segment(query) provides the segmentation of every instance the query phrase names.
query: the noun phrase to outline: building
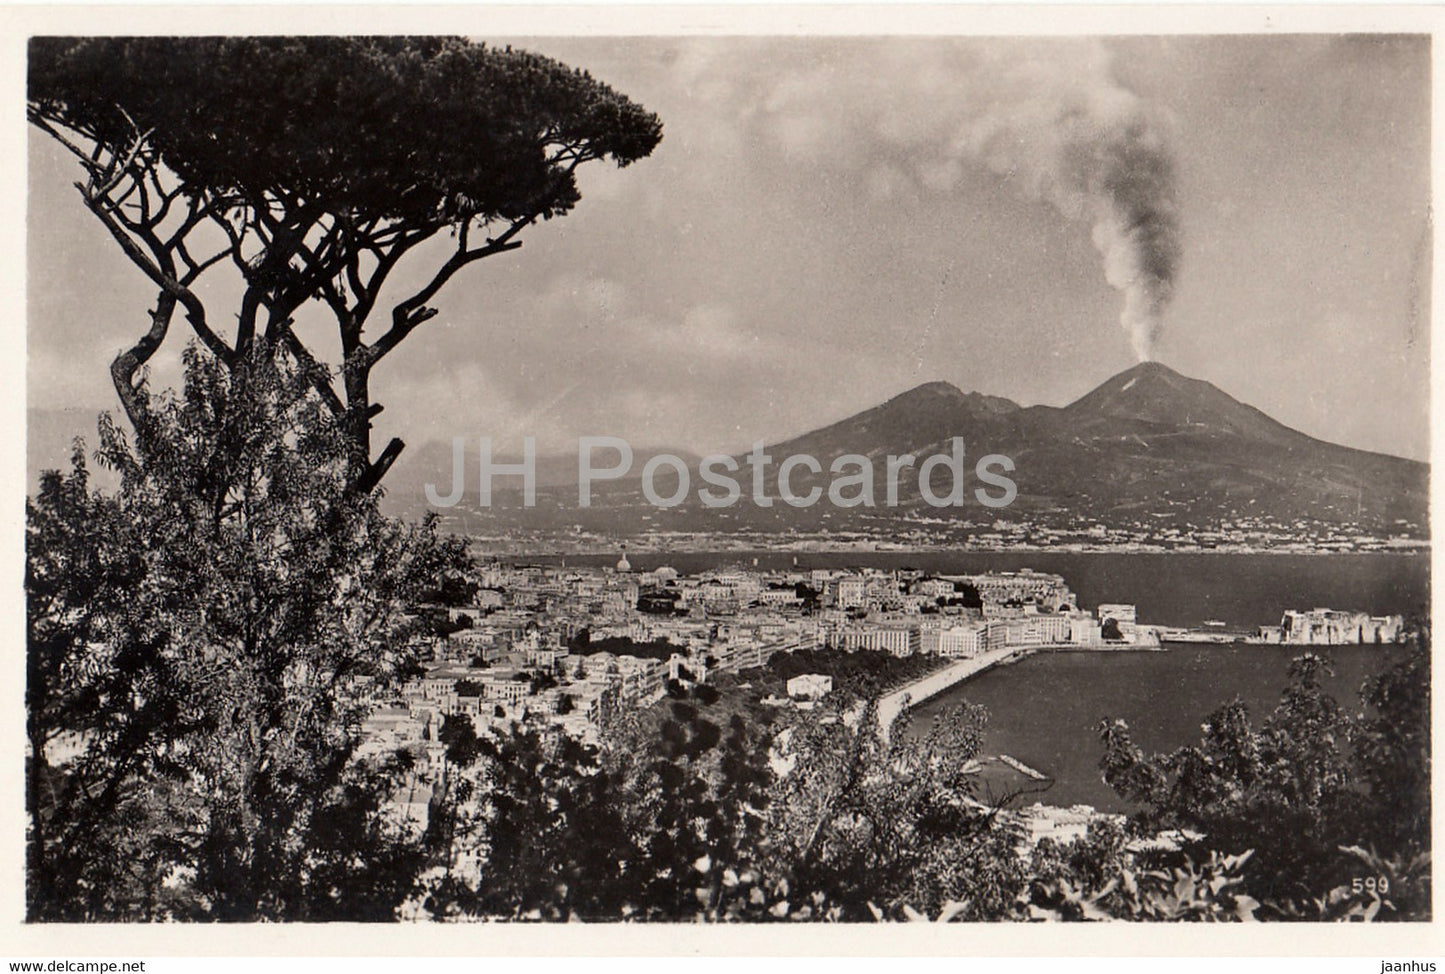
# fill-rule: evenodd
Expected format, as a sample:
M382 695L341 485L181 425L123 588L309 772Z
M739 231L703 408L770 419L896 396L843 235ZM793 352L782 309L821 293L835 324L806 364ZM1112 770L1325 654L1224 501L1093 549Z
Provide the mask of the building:
M937 631L937 655L949 658L963 658L975 656L983 652L987 647L987 625L980 623L956 625Z
M1013 814L1013 821L1022 828L1026 839L1021 846L1029 848L1046 837L1058 843L1067 843L1084 839L1087 835L1090 827L1096 823L1107 820L1122 822L1124 815L1097 812L1092 806L1078 804L1065 808L1037 804Z
M1024 569L1017 572L995 572L973 575L952 575L940 576L943 581L964 583L978 591L980 598L986 605L1031 602L1055 610L1076 605L1076 598L1062 576Z
M912 655L919 652L921 647L920 629L911 627L888 626L884 627L846 628L835 632L834 641L837 648L851 652L863 650L887 652L900 657Z
M669 668L666 662L653 658L641 658L627 655L617 657L619 700L626 705L649 702L664 693L664 684Z
M1111 619L1116 619L1122 626L1125 622L1133 626L1137 621L1137 610L1135 605L1129 604L1100 604L1097 610L1097 616L1101 622Z
M1317 608L1310 611L1286 611L1278 628L1278 641L1286 644L1303 645L1346 645L1391 643L1399 641L1403 635L1403 619L1400 615L1377 617L1362 613ZM1270 640L1269 627L1261 631L1266 640Z
M519 702L530 694L530 683L515 673L499 672L489 672L479 681L484 691L484 699L491 701L512 704Z
M782 589L770 589L759 591L755 601L760 605L775 608L793 607L801 605L802 600L794 588L786 588Z
M866 604L866 584L864 578L857 576L845 576L836 580L834 584L834 600L837 607L842 609L861 608Z
M370 714L362 721L362 733L367 737L393 746L409 742L420 741L424 734L424 723L414 718L408 708L383 708Z
M787 681L787 691L790 698L814 700L819 699L831 691L833 687L833 679L830 675L818 674L804 674L792 678Z
M1093 645L1102 641L1102 626L1099 620L1091 616L1081 613L1069 615L1069 642L1084 645Z

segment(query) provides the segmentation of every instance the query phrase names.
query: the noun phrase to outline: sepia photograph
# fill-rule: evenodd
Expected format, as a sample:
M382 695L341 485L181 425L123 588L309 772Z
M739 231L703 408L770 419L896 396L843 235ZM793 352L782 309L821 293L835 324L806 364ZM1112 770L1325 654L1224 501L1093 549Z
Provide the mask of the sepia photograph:
M1129 937L1159 924L1431 924L1432 902L1431 648L1432 33L1428 30L1154 32L798 31L377 31L358 18L355 29L28 31L24 47L24 285L24 637L23 704L23 926L380 923L404 930L488 922L653 926L954 923L1110 925Z

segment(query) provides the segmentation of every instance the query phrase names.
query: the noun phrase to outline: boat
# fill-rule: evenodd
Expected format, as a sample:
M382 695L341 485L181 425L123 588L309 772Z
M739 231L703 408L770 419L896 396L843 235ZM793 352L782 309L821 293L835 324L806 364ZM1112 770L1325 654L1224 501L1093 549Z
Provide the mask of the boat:
M1202 624L1205 626L1220 628L1225 627L1227 623L1220 620L1207 620Z

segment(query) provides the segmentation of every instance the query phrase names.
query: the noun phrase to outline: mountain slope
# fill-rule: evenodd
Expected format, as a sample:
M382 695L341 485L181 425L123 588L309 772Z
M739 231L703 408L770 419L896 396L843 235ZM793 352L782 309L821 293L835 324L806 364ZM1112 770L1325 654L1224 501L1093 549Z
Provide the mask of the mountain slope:
M951 437L960 435L992 441L1013 433L1022 407L1008 399L963 392L948 382L929 382L894 397L880 405L820 429L768 446L768 452L779 457L802 453L824 460L850 453L866 455L901 454L947 442Z
M768 448L776 458L799 452L817 457L826 469L831 458L850 452L875 458L910 453L920 458L948 451L951 437L962 437L967 451L967 471L983 455L1002 454L1016 463L1012 478L1019 487L1018 511L1074 512L1104 518L1119 514L1195 515L1213 520L1256 514L1286 521L1303 518L1386 523L1399 519L1425 523L1427 466L1416 462L1326 443L1286 426L1205 381L1186 377L1158 363L1144 363L1118 374L1069 405L1021 407L1009 400L964 393L945 383L928 383L847 419ZM795 477L795 492L829 481L828 473ZM947 490L947 478L934 477L937 493ZM905 493L906 503L921 504L916 490Z
M1240 403L1207 381L1188 378L1161 364L1148 361L1116 375L1062 410L1071 429L1077 434L1155 426L1166 432L1221 433L1280 445L1296 442L1305 435L1282 425L1256 408Z
M1218 517L1264 515L1286 522L1303 519L1383 525L1399 520L1426 524L1428 466L1419 462L1335 445L1308 436L1229 396L1210 383L1185 377L1157 363L1146 363L1119 374L1063 409L1031 408L1022 438L1007 445L1020 469L1020 487L1039 501L1106 511L1166 511Z
M789 456L805 454L819 461L819 474L798 466L789 480L794 496L829 487L833 460L852 453L871 460L874 505L842 509L826 500L810 508L752 504L752 473L743 456L737 457L741 502L725 509L705 509L697 497L702 483L695 459L689 458L691 489L683 505L665 510L649 504L642 495L639 458L630 478L594 485L594 509L578 512L575 491L560 481L538 501L545 512L516 512L521 521L630 530L663 527L694 531L807 530L891 517L989 520L998 517L1062 524L1217 525L1246 518L1286 525L1314 521L1385 531L1400 520L1427 527L1427 464L1327 443L1290 428L1205 381L1189 378L1155 362L1121 372L1069 405L1023 407L1007 399L964 392L945 382L929 382L838 422L765 447L771 461L762 480L767 496L778 499L778 465ZM963 507L937 508L924 503L917 480L917 468L927 456L948 453L953 436L964 441ZM1019 497L1005 510L985 507L975 500L975 462L992 453L1011 458ZM887 456L914 455L915 465L899 474L896 506L887 504ZM933 493L947 494L954 478L944 467L933 471ZM654 481L659 494L668 496L677 482L666 472Z

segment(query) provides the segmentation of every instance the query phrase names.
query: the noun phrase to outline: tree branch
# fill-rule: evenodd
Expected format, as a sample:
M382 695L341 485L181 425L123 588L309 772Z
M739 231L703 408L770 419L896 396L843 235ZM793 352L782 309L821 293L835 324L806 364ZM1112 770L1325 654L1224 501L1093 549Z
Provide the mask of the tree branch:
M345 416L346 410L344 403L331 385L329 370L319 362L294 332L291 319L287 318L282 321L276 330L287 349L300 365L306 378L320 396L334 416L339 419Z
M131 261L150 277L156 285L174 297L186 310L187 319L198 336L211 352L228 365L234 362L234 351L208 326L204 305L195 294L145 255L112 213L89 195L81 184L75 183L86 205L102 222Z
M103 171L104 167L94 160L91 154L63 135L43 114L31 107L27 107L27 119L33 124L48 134L74 155L94 178L98 172Z
M500 253L521 248L522 242L510 240L517 232L537 218L534 216L514 224L507 232L483 246L470 250L459 249L442 267L427 285L394 307L392 327L368 349L367 360L368 368L388 354L418 326L436 315L438 310L424 306L460 269L478 260Z
M177 302L173 295L163 290L158 295L156 308L151 314L152 325L146 334L131 348L120 353L112 362L111 371L113 382L127 416L135 428L139 426L145 414L144 395L134 382L134 375L153 355L164 339Z
M376 461L370 463L355 484L354 488L358 493L367 494L374 490L402 452L405 446L404 442L398 438L393 438Z
M113 158L111 165L114 171L106 183L95 188L94 195L98 197L106 197L120 182L128 172L131 166L139 156L144 146L146 138L152 133L153 129L138 133L132 147L126 157L117 164Z

